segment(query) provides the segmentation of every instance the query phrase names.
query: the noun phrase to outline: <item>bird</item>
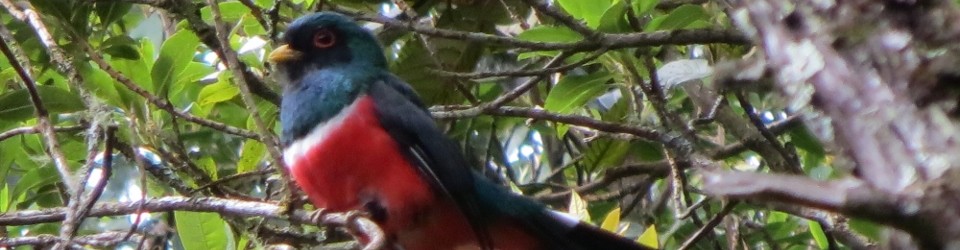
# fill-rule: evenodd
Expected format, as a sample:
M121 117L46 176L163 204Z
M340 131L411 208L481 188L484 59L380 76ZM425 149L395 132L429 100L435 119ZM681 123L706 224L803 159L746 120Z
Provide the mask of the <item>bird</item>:
M542 204L508 190L472 170L456 142L445 135L410 85L390 72L382 47L373 34L350 17L332 12L318 12L299 17L289 24L281 37L280 45L269 54L267 59L274 65L277 80L283 87L280 116L284 163L293 179L314 206L332 212L361 211L382 228L390 249L419 250L444 249L486 249L513 250L562 249L651 249L548 208Z

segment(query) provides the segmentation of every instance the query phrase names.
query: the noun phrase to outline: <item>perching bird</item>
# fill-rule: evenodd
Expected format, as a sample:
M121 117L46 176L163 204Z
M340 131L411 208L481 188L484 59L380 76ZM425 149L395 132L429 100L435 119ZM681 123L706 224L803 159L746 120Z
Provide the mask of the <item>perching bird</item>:
M276 65L279 80L284 86L281 113L284 160L294 179L315 206L336 212L359 210L367 212L383 229L394 249L416 250L437 249L646 249L631 241L549 210L545 206L505 190L471 171L457 144L447 138L434 122L422 102L407 84L389 72L382 49L372 34L349 18L336 13L316 13L299 18L290 24L282 39L285 44L272 52L268 59Z

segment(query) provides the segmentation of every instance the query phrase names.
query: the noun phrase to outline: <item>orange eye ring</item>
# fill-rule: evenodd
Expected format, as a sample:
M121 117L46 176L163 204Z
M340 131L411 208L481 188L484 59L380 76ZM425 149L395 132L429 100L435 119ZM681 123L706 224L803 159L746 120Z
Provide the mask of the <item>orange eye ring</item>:
M321 29L314 33L313 40L313 45L317 48L322 48L320 49L332 47L336 42L336 36L331 30L327 29Z

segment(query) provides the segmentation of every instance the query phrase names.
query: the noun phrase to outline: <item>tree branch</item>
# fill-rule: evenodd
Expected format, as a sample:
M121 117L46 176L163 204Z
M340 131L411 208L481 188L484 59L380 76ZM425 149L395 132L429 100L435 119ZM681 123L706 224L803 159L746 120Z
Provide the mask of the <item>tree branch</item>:
M592 40L601 36L598 32L588 27L582 22L550 5L547 4L539 0L522 0L526 3L538 11L549 16L572 30L584 36L588 40Z
M519 117L558 122L573 125L581 126L607 132L630 134L649 141L673 145L675 137L657 130L627 125L625 124L601 121L589 117L577 115L567 115L552 113L542 109L507 106L483 110L482 109L481 114L501 116ZM439 119L455 119L473 116L462 112L452 111L433 111L432 114Z
M536 76L560 72L575 68L581 66L594 60L603 55L603 53L593 53L576 62L560 66L529 70L498 71L480 72L454 72L432 69L427 69L428 73L435 74L439 76L463 78L471 78L475 79L493 77L519 77Z
M87 249L82 246L90 246L104 248L113 247L125 241L137 242L142 240L143 236L136 234L132 237L128 239L124 239L125 233L119 232L107 232L97 234L80 236L73 240L73 243L66 246L72 249ZM42 249L45 246L54 244L60 241L60 238L52 235L40 235L36 236L25 236L8 238L4 237L0 237L0 246L6 247L31 246Z
M8 130L0 133L0 141L1 141L20 135L41 133L41 129L36 126L30 126L28 127L21 127ZM87 127L83 125L75 125L71 126L59 126L52 128L57 132L76 132L84 130Z
M314 220L314 215L302 210L296 210L289 214L280 214L281 208L272 203L244 201L207 197L199 198L175 197L164 197L157 199L118 203L102 203L89 211L88 215L92 217L99 217L125 215L137 213L141 205L145 211L154 212L186 211L201 212L213 212L224 216L244 218L249 217L257 217L286 220L297 223L317 225L318 223L324 225L350 228L365 235L370 241L364 249L378 249L383 246L386 239L383 233L375 223L364 217L360 217L350 213L323 213ZM28 225L61 221L65 218L66 208L61 207L49 209L17 211L0 215L0 225Z
M611 49L667 45L709 44L715 43L749 45L749 40L738 31L725 29L698 29L615 34L600 33L593 39L586 39L576 42L535 42L522 40L515 38L475 32L468 32L444 29L440 29L394 19L382 16L368 16L361 13L339 8L335 8L332 10L352 16L359 20L380 23L388 27L401 29L432 36L449 39L483 43L513 48L520 48L530 50L561 50L571 52L591 51L604 48Z
M709 234L722 220L726 215L728 215L739 202L737 201L731 201L724 205L720 212L719 212L710 220L706 224L701 227L681 245L678 249L683 250L689 249L694 246L694 244L705 236Z
M900 204L908 201L889 196L865 182L851 178L835 181L817 181L804 176L776 174L766 174L746 172L715 172L703 171L703 178L704 184L703 191L712 196L720 196L735 199L742 199L795 204L841 213L849 216L872 219L878 222L892 225L900 223L902 219L909 217L901 212L901 207L915 206L908 204Z

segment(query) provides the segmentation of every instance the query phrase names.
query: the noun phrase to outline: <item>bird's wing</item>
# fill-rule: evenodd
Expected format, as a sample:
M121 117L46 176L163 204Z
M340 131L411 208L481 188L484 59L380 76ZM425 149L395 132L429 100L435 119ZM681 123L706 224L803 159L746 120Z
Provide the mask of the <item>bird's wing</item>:
M567 218L530 199L510 192L473 173L458 146L441 131L409 85L392 76L388 76L383 80L373 84L368 92L374 99L380 121L387 132L405 149L408 157L437 191L453 199L471 224L480 244L483 249L492 249L492 240L484 222L492 216L505 216L516 220L543 241L547 249L577 250L592 249L613 249L634 250L651 249L594 226Z
M492 249L492 241L486 229L478 200L475 195L472 173L457 144L447 138L444 134L436 125L428 112L407 84L392 76L388 76L370 86L368 93L374 101L381 124L388 133L400 144L408 158L416 166L423 176L437 192L452 199L466 217L478 239L482 249Z

